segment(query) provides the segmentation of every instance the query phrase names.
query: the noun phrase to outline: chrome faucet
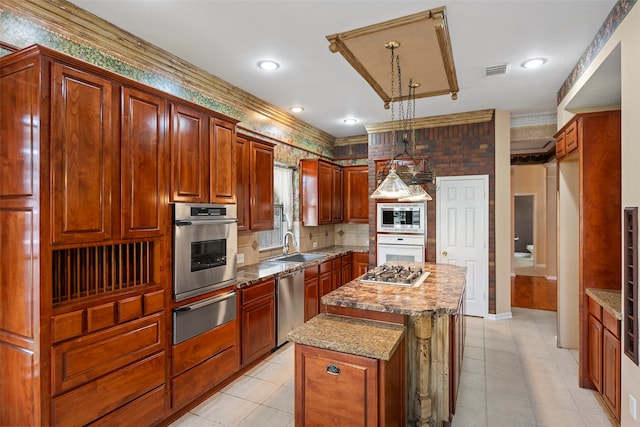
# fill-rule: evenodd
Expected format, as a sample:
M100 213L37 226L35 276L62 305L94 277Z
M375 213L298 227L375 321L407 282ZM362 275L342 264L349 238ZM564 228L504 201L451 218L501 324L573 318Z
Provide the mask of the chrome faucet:
M290 231L287 231L284 236L283 255L287 255L289 251L289 241L288 237L291 237L293 240L293 245L295 248L297 244L295 238L294 234Z

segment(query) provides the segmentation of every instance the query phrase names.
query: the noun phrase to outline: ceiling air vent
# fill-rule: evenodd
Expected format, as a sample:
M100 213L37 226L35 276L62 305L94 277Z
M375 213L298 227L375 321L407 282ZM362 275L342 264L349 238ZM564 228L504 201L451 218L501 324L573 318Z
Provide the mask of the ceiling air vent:
M485 70L485 77L489 78L490 77L495 77L504 75L508 73L510 69L510 64L499 64L501 65L497 65L486 67Z

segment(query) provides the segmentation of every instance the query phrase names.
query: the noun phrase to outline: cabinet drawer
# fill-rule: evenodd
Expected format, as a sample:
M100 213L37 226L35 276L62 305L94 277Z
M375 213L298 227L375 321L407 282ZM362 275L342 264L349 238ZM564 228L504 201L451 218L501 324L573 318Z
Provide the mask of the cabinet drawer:
M148 293L143 295L143 311L145 316L157 312L162 311L164 307L164 290L159 290L157 291Z
M266 296L273 296L275 293L275 280L271 279L242 289L242 305L246 304Z
M165 360L164 353L160 353L116 371L97 380L86 384L60 396L52 399L52 425L84 425L93 421L102 414L107 414L119 407L132 401L147 392L162 385L164 381L164 366Z
M342 259L343 258L339 257L332 260L332 268L333 270L341 268L342 264Z
M589 303L589 311L597 320L602 321L602 309L601 305L591 298L588 299Z
M567 154L573 151L578 148L578 130L577 121L575 121L565 129L565 140L566 152Z
M319 268L318 265L317 265L310 267L306 268L304 274L305 280L313 278L318 276L319 272Z
M319 273L321 274L326 273L331 271L332 267L332 261L330 260L328 261L326 261L320 264L319 269Z
M612 314L605 310L603 310L603 320L602 320L604 327L610 331L616 338L620 338L620 321Z
M82 335L83 329L84 309L58 315L52 317L52 339L54 343L66 339Z
M152 353L162 350L164 346L165 328L164 317L161 313L147 317L79 338L54 346L52 352L52 365L53 395L83 384L109 372L114 371Z
M172 371L174 376L179 374L224 350L236 344L236 321L235 319L211 330L196 336L173 347L173 367Z
M132 401L128 404L90 424L91 427L105 427L130 425L132 426L153 425L161 421L165 416L165 387L161 386Z
M172 380L172 408L176 409L186 404L202 393L210 390L226 378L236 372L237 349L235 346L230 348L185 372Z

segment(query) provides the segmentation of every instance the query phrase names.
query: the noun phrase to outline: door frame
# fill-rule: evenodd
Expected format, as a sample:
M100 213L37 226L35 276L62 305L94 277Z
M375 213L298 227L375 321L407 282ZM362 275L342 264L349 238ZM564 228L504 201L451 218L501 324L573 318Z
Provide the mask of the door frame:
M436 184L437 192L440 191L442 181L482 180L483 184L483 189L485 196L485 202L483 206L483 213L485 226L483 230L484 247L481 261L485 264L486 278L485 282L486 286L485 291L485 301L483 317L487 317L489 313L489 279L490 275L489 268L489 174L482 175L467 175L436 177ZM441 211L442 204L437 202L437 197L436 199L436 263L442 262L441 251L441 227L443 223L443 218Z

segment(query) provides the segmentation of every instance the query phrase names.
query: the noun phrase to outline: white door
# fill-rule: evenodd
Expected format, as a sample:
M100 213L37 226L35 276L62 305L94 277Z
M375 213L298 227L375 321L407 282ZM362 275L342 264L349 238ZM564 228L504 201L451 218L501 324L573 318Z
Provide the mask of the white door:
M467 267L465 307L465 314L475 316L487 316L488 310L488 175L475 176L443 177L437 178L437 233L436 240L437 262L458 265Z

